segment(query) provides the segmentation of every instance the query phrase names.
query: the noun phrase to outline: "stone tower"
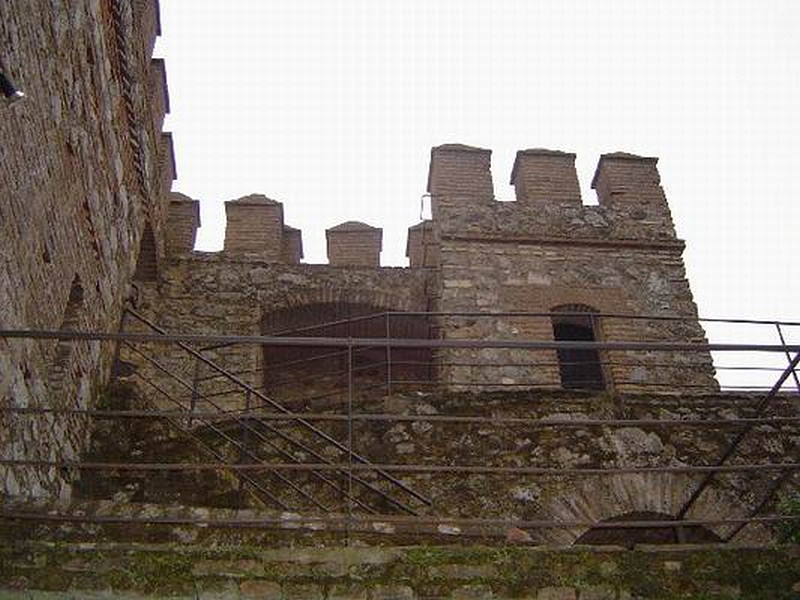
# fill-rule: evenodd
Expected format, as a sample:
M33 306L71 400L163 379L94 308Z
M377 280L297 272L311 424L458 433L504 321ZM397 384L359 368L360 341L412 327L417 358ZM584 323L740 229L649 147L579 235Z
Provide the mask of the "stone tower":
M599 206L582 204L573 154L539 148L518 151L510 179L517 193L515 203L494 200L489 150L448 143L432 149L428 181L433 220L410 228L408 253L413 267L433 266L441 272L432 300L436 310L448 313L513 313L490 318L449 319L441 324L444 338L643 342L648 341L693 342L704 341L682 259L684 241L677 239L657 168L657 159L622 153L605 154L600 158L592 185L598 194ZM453 383L489 378L513 385L549 386L560 381L563 386L628 391L678 388L707 392L717 389L709 353L663 354L630 350L610 352L582 351L577 355L545 350L490 349L448 352L442 361L481 366L442 368L442 377ZM570 370L569 364L588 364L589 372ZM639 317L678 317L674 321Z

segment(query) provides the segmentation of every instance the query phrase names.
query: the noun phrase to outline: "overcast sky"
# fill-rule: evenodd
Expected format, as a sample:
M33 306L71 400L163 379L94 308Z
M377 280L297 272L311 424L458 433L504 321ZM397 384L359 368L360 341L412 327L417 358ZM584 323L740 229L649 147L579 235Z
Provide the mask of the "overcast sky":
M454 141L492 149L496 197L513 198L508 181L515 151L532 146L576 152L584 202L596 202L589 183L600 153L619 150L656 157L679 236L687 241L686 264L701 315L800 319L796 232L800 223L800 1L796 0L572 0L225 0L161 0L162 34L156 53L166 58L172 112L165 127L174 132L178 172L174 189L201 200L202 225L197 249L221 249L224 225L223 201L257 191L283 203L287 224L303 229L306 263L325 262L324 230L344 220L360 220L384 229L383 265L405 265L405 229L418 221L431 146Z

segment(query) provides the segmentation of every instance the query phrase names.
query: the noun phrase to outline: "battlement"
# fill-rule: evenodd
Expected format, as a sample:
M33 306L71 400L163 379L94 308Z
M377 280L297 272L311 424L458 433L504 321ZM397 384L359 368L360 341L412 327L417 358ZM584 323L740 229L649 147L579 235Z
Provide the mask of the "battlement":
M491 151L457 144L447 144L432 149L428 180L428 190L432 197L432 217L443 235L476 235L544 238L626 240L675 240L675 232L657 168L657 159L624 153L603 154L600 158L592 184L598 195L599 206L589 206L582 203L578 177L575 166L576 154L546 149L528 149L517 152L510 179L516 193L516 202L497 202L494 197L490 163Z
M406 250L411 268L439 266L441 240L450 237L474 237L500 241L549 240L560 243L581 242L668 244L683 246L676 236L657 168L658 159L619 152L601 155L591 184L598 194L599 205L583 205L573 153L537 148L517 151L509 182L515 187L516 201L500 203L494 196L491 169L491 150L458 144L447 144L432 148L427 187L431 196L432 220L409 227ZM224 252L231 254L256 254L270 262L297 265L303 256L301 231L284 224L283 204L260 193L225 202L226 218ZM382 248L382 229L357 221L348 221L325 230L329 263L334 266L379 267ZM167 235L169 251L175 253L191 251L199 221L196 202L184 196L172 194L170 204L170 231ZM162 156L164 178L170 181L174 174L170 135L164 133Z
M326 230L327 251L329 264L333 266L352 266L375 267L380 266L380 255L382 248L382 229L357 221L348 221Z

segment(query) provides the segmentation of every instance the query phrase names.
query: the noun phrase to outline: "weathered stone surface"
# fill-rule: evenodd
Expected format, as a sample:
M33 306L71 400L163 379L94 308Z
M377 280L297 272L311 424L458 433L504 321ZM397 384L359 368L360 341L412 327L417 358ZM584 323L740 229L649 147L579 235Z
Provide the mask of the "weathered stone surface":
M273 581L249 580L241 583L240 588L241 598L251 600L282 600L283 596L281 585Z
M0 107L0 136L5 142L0 150L0 278L0 329L23 329L116 331L132 277L152 279L164 257L165 193L171 183L171 149L159 132L167 103L162 63L150 63L158 22L156 1L121 0L117 2L27 0L0 3L0 28L5 68L28 98L9 108ZM6 407L90 408L109 370L114 345L87 342L12 340L0 339L0 403ZM3 458L71 460L87 445L86 420L67 415L23 416L0 414L0 452ZM0 467L0 493L12 495L68 497L72 475L58 468L12 468Z
M578 600L616 600L617 596L616 591L612 588L600 586L593 586L580 590Z
M412 600L415 596L413 589L409 586L397 585L382 585L374 587L370 591L370 600Z
M546 587L539 591L537 596L537 600L577 600L577 596L575 591L573 588L565 587Z

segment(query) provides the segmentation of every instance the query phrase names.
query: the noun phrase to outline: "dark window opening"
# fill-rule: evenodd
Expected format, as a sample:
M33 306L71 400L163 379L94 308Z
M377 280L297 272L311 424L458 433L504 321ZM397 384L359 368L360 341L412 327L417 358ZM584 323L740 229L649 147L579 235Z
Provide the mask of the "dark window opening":
M568 389L578 389L601 390L605 389L605 382L599 352L594 349L564 348L557 350L557 354L562 386ZM555 341L597 341L595 309L582 305L565 305L553 309L552 323Z
M133 279L137 281L146 282L152 282L157 281L158 271L156 244L155 237L149 224L146 223L139 246L139 253Z

